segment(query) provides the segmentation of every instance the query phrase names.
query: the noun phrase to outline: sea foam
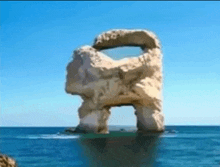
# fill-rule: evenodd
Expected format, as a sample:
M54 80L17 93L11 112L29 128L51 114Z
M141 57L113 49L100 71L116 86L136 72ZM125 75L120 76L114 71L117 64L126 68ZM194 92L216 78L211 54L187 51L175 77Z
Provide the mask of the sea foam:
M44 134L42 135L31 135L23 136L19 136L16 138L29 139L77 139L81 136L77 135L67 135L53 134Z

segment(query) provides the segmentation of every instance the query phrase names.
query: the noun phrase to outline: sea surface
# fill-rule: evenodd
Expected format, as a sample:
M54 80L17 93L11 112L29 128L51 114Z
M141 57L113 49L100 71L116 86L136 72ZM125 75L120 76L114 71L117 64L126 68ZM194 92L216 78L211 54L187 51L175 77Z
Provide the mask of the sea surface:
M166 126L166 131L161 134L139 134L135 132L135 127L121 126L110 126L110 134L106 135L92 134L71 134L65 132L66 127L18 127L14 128L4 127L0 127L0 151L2 154L6 154L12 157L16 160L19 167L149 167L220 167L220 126Z

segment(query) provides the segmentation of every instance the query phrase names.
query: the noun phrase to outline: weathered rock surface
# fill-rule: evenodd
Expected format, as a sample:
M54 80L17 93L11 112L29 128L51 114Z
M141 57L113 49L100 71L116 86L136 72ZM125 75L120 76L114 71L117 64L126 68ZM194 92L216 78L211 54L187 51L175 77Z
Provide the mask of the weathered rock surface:
M13 158L9 157L6 155L0 154L0 167L17 167L17 163L16 162Z
M109 31L100 35L95 39L95 43L93 47L99 50L117 47L122 46L139 46L143 49L148 48L146 49L160 48L160 46L159 42L154 34L151 32L143 30L111 30L113 31Z
M137 126L139 131L164 131L164 118L162 112L162 101L161 97L162 87L162 54L160 48L159 41L153 33L143 30L113 30L102 34L96 38L93 46L84 46L74 51L73 60L67 65L66 92L75 95L80 95L84 101L79 109L79 114L80 122L77 128L87 132L104 133L108 133L108 127L107 123L110 113L110 108L114 106L129 105L134 106L137 119ZM107 56L99 50L110 48L118 47L120 46L140 46L144 52L138 57L121 59L116 61Z

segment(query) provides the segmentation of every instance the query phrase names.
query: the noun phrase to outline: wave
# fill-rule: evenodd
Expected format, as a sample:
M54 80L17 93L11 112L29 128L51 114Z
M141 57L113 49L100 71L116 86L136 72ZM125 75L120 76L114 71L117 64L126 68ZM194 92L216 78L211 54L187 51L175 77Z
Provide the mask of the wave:
M124 137L128 136L127 137L131 136L135 137L137 134L132 132L128 133L120 132L117 131L117 133L115 132L111 132L111 133L106 135L100 134L66 134L62 132L61 133L53 134L40 134L26 135L22 135L10 137L9 136L0 138L9 138L14 139L12 138L23 139L64 139L75 139L84 138L82 139L89 138L101 138L116 137L116 136L120 137L124 136ZM220 134L208 134L210 133L202 134L194 134L180 133L179 131L171 130L167 130L158 137L163 138L191 138L195 139L202 138L209 138L213 140L213 142L219 143L220 139ZM148 136L155 135L153 134L145 134Z
M219 143L220 143L220 139L212 139L212 141Z
M220 138L220 135L218 134L173 134L167 133L169 134L164 134L160 136L163 138L186 138L197 139L208 138L212 139L211 138ZM215 140L215 142L219 142L219 140L216 140L214 139L213 141Z
M16 138L25 139L77 139L81 137L78 135L67 135L53 134L45 134L43 135L35 135L21 136L16 137Z

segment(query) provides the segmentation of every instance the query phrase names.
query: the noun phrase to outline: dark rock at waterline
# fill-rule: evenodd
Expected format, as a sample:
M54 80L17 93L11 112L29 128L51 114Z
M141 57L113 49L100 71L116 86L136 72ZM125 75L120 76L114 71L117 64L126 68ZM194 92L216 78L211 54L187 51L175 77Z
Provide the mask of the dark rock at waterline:
M109 131L112 132L116 132L127 133L125 132L129 133L129 132L141 134L160 134L164 132L165 131L157 131L151 130L147 131L135 130L127 130L123 128L118 128L120 129L116 129ZM92 131L88 131L84 130L79 127L72 127L65 129L66 134L67 133L74 134L86 134L93 133ZM173 130L171 133L175 133Z
M84 133L82 134L89 133L87 131L83 130L78 127L74 128L73 126L73 128L69 128L65 130L65 132L72 133Z

